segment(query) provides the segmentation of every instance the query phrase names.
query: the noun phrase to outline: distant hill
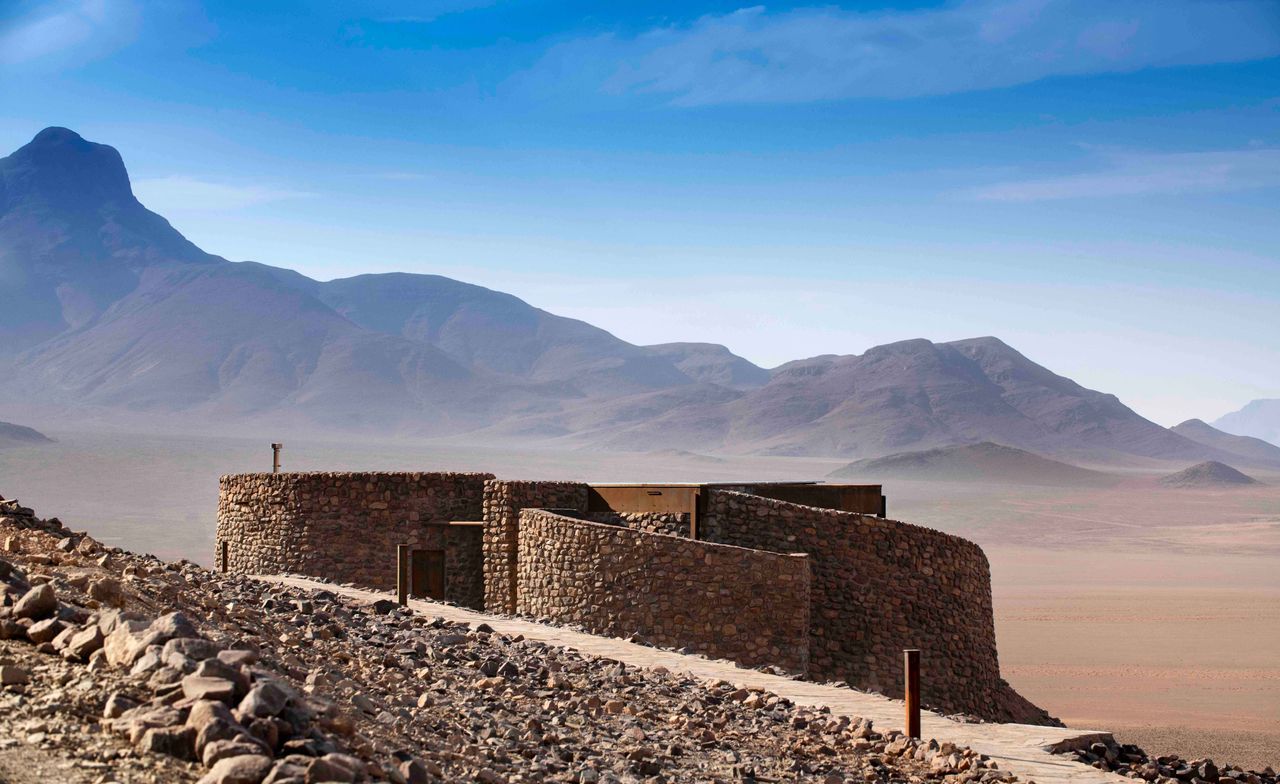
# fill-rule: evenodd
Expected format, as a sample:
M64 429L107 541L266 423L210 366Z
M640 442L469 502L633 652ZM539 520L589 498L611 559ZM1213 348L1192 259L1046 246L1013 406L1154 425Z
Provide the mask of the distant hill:
M990 441L1070 460L1231 460L1235 455L1174 433L1142 417L1115 398L1055 374L993 336L938 344L917 338L871 348L858 355L820 355L766 370L716 344L685 342L637 346L590 324L543 311L510 294L435 275L387 273L324 282L258 262L233 262L201 250L135 198L123 160L115 148L87 141L67 128L47 128L0 163L0 280L7 296L0 317L0 401L66 418L135 416L190 428L295 430L538 441L564 447L837 456L851 459Z
M1162 484L1173 487L1186 488L1220 488L1235 487L1260 484L1257 480L1225 464L1215 461L1207 461L1192 466L1184 470L1164 477L1160 480Z
M828 479L898 479L902 480L995 482L1025 485L1056 486L1106 486L1118 481L1113 476L1053 460L1019 449L986 442L976 444L902 453L884 457L855 461L829 474Z
M1170 431L1138 415L1113 396L1088 389L1037 364L993 336L945 343L914 339L871 348L861 355L822 356L791 362L774 369L767 385L725 396L657 393L625 402L628 409L645 409L646 415L605 421L585 411L566 428L614 446L648 451L666 446L695 450L742 451L783 455L825 455L857 458L991 441L1038 453L1070 458L1081 454L1095 460L1135 457L1162 459L1212 459L1226 455ZM562 414L550 418L566 423Z
M1280 399L1261 399L1252 401L1237 411L1223 416L1213 422L1213 426L1228 433L1262 439L1274 444L1280 445Z
M32 428L5 422L0 422L0 448L35 444L52 443L52 439Z
M1268 442L1255 437L1234 435L1222 431L1198 419L1190 419L1170 429L1172 431L1198 442L1225 452L1245 458L1255 464L1265 464L1272 467L1280 466L1280 446Z

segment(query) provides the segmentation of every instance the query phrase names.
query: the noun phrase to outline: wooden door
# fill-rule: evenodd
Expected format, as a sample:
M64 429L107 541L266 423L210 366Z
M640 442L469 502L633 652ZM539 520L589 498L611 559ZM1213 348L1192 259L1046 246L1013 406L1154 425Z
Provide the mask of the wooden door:
M445 600L445 552L441 550L413 550L411 554L411 579L410 594L415 597Z

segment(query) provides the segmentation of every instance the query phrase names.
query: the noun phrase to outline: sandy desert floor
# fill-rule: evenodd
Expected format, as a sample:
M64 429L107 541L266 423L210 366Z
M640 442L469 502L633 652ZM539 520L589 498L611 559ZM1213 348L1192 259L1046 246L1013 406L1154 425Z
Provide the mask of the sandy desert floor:
M1221 761L1280 767L1280 475L1261 488L1229 491L1166 490L1148 477L1134 477L1108 490L1045 489L920 482L886 483L891 516L967 536L985 547L992 565L997 630L1003 674L1023 694L1072 725L1108 729L1153 751L1212 756ZM270 467L267 444L242 439L55 432L56 445L0 451L0 491L109 541L166 557L211 561L218 475ZM840 461L792 458L715 458L684 454L607 454L393 443L294 441L285 445L285 470L487 470L507 477L579 479L589 481L706 481L748 479L819 479Z
M1210 756L1256 767L1280 767L1280 487L1206 491L1167 490L1148 480L1135 480L1115 489L1076 494L1047 490L949 487L943 484L896 486L898 516L969 536L983 545L991 562L998 643L1003 674L1020 692L1072 726L1106 729L1155 753Z

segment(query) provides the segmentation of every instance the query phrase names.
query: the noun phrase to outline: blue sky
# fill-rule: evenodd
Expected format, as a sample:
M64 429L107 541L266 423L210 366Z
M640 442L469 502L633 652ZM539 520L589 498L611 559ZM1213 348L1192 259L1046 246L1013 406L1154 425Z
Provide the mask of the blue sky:
M636 343L714 340L765 366L820 353L856 353L892 339L998 335L1043 365L1119 397L1161 423L1218 416L1255 398L1280 396L1280 0L979 0L841 5L647 2L640 4L523 1L206 3L73 0L0 4L0 147L10 151L48 125L64 125L121 149L141 199L211 253L292 267L320 279L391 269L438 273L508 291L554 312L586 319Z

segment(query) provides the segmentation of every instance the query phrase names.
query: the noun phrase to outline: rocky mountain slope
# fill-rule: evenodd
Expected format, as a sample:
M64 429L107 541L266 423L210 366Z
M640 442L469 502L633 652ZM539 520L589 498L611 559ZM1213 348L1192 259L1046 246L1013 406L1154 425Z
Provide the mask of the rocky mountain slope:
M1258 399L1250 402L1239 410L1223 416L1213 422L1213 426L1228 433L1262 439L1276 445L1280 445L1280 399Z
M871 458L853 462L829 474L827 478L841 480L868 480L901 479L920 481L957 481L1069 487L1097 487L1116 484L1117 477L1042 457L1026 451L987 442L976 444L902 453L879 458Z
M0 501L0 779L6 782L190 782L218 784L386 781L393 782L479 781L636 782L640 781L991 782L1016 780L973 751L880 733L871 724L793 705L776 696L587 656L568 650L415 614L388 601L358 603L326 591L307 591L209 572L189 562L167 563L106 546L11 501Z
M557 440L569 445L634 450L671 448L860 457L991 440L1044 454L1109 459L1216 459L1224 453L1150 423L1115 399L1052 373L993 337L945 343L911 340L873 348L858 356L814 356L765 371L719 345L689 342L637 347L585 322L550 314L508 294L433 275L383 274L320 282L286 269L250 262L233 263L199 249L135 198L120 154L63 128L48 128L0 163L0 279L14 295L0 314L0 402L62 420L130 415L151 425L166 415L186 428L301 430Z
M52 443L52 439L32 428L6 422L0 422L0 448L25 445Z
M1215 461L1207 461L1189 467L1183 470L1161 478L1161 483L1170 487L1187 488L1229 488L1256 485L1258 481L1228 465Z

